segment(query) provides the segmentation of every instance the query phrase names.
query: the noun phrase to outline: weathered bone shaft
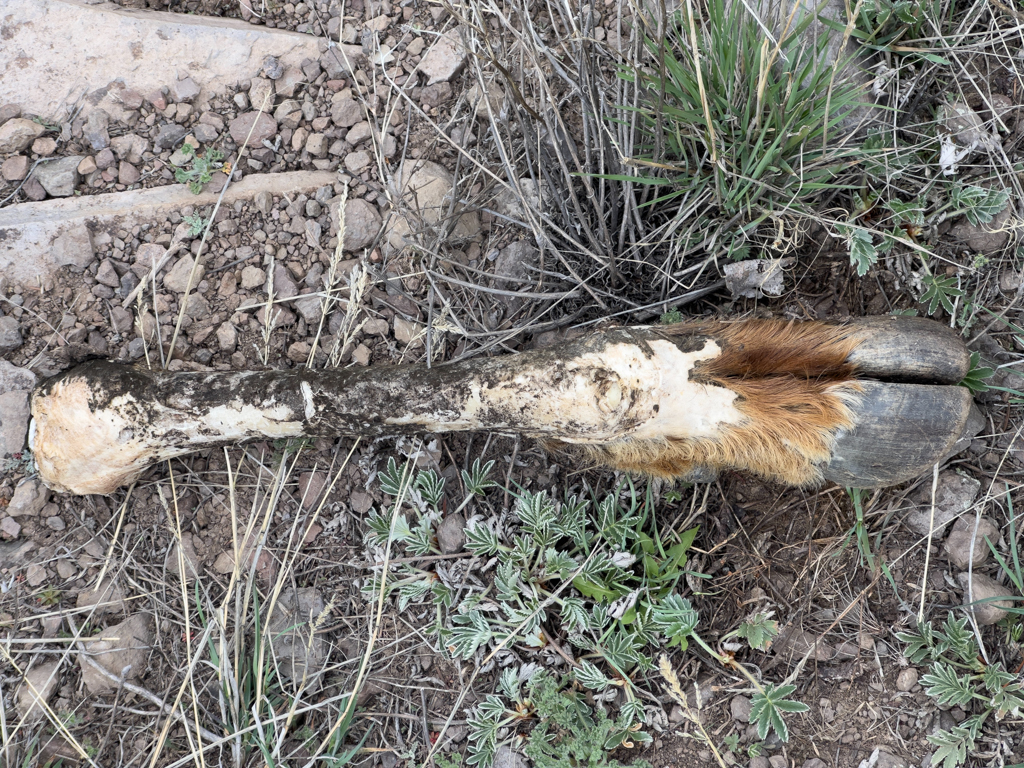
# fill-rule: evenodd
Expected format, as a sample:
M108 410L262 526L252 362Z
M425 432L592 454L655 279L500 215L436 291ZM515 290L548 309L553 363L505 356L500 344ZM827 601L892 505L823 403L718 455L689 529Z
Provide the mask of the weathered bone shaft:
M885 361L888 350L859 328L755 320L749 323L610 329L544 350L437 366L376 367L367 369L189 373L155 372L104 361L91 361L45 382L33 395L31 447L42 479L55 489L77 493L108 493L135 478L152 463L204 448L262 437L368 435L498 429L583 447L592 458L611 465L666 475L681 475L699 467L747 469L794 485L819 480L839 437L857 426L864 389L855 378L859 367L930 373L943 384L965 367L960 350L937 324L901 323L903 338L946 343L950 350L936 363ZM932 387L948 413L915 455L915 466L958 435L969 403L955 387ZM900 475L884 469L870 471L872 484Z

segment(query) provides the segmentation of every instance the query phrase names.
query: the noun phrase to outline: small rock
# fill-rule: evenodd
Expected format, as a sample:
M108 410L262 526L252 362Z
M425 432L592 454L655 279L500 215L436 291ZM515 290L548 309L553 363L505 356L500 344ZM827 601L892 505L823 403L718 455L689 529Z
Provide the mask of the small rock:
M272 80L265 78L253 78L249 90L249 101L253 108L257 110L261 109L265 112L269 112L273 110L275 85Z
M21 390L30 390L35 386L37 377L32 371L26 368L20 368L15 366L7 360L0 359L0 394Z
M41 157L48 157L54 154L56 150L56 141L51 137L44 136L37 139L33 142L31 151L35 154Z
M169 90L169 94L174 101L180 103L192 103L200 94L200 88L191 77L184 77L186 78L174 80L170 86Z
M31 667L26 673L24 679L18 689L16 696L16 705L21 718L26 722L31 723L42 719L45 715L46 706L56 690L60 679L58 673L60 665L58 661L47 661Z
M46 192L42 186L36 178L31 177L22 185L22 191L29 200L34 201L40 201L46 198Z
M144 98L140 92L130 89L126 89L120 92L120 99L123 106L128 110L132 111L137 110L143 105Z
M7 508L7 514L12 517L37 515L42 510L46 503L50 492L38 477L30 477L21 481L16 488Z
M437 536L439 547L443 554L453 554L462 551L465 543L465 534L466 520L462 514L451 514L440 523L437 529Z
M0 155L6 155L20 152L28 148L33 141L44 133L45 129L42 125L31 120L19 117L7 121L0 125Z
M66 530L66 525L63 519L59 516L54 515L46 518L45 522L47 526L53 530L58 531Z
M251 290L263 287L266 281L266 275L264 269L250 265L243 268L241 275L241 285L243 289Z
M244 144L252 148L262 147L262 141L271 139L277 132L277 123L271 115L252 111L243 114L231 121L229 125L229 132L233 140L240 146Z
M963 603L973 613L979 625L986 626L994 624L1009 614L1006 609L1013 607L1013 600L997 598L1012 598L1014 593L987 575L976 573L969 579L969 573L959 573L956 578L964 590ZM969 580L971 585L971 595L968 589Z
M104 170L113 165L116 160L114 153L110 148L101 151L95 156L95 161L97 169Z
M9 103L7 104L0 105L0 125L1 125L14 118L19 118L22 114L22 110L20 106L16 104Z
M193 266L195 262L191 254L184 254L174 265L164 277L163 284L167 289L177 293L184 293L186 289ZM193 290L202 279L205 269L201 264L197 270L192 282Z
M444 167L434 162L422 160L407 160L402 162L395 177L395 186L400 190L403 201L424 224L433 226L448 219L450 196L453 189L453 177ZM459 215L451 234L453 240L470 239L480 232L479 218L475 212ZM403 247L402 235L393 231L389 235L389 241L393 248Z
M524 757L507 745L503 744L497 748L493 761L492 768L528 768L528 764Z
M425 87L421 90L420 97L422 105L426 108L438 107L451 99L452 95L452 86L447 82L440 82Z
M122 160L119 165L118 172L118 183L128 186L136 183L140 180L141 175L137 168L129 163Z
M367 151L357 151L349 153L345 156L344 163L347 170L353 174L357 174L370 165L371 157Z
M758 755L751 758L748 764L748 768L772 768L768 758L762 755Z
M272 639L272 648L280 674L286 679L303 684L313 691L319 688L321 672L327 659L328 647L326 639L318 632L325 608L324 600L315 588L290 588L283 591L274 607L268 626L268 634Z
M333 46L321 55L319 59L319 64L326 73L329 80L338 80L342 78L351 77L358 66L366 61L362 46L354 44L341 44ZM346 29L354 29L353 24L346 24Z
M135 134L127 134L112 139L110 148L118 160L126 160L132 164L138 164L142 162L142 156L148 149L148 141ZM165 149L172 149L175 144L179 142L184 135L184 130L181 126L173 125L168 127L167 140L173 142ZM182 133L175 140L173 135L178 128Z
M29 398L30 392L23 390L0 393L0 457L22 452L25 447L30 416Z
M182 125L175 123L168 123L160 126L154 145L159 150L164 150L173 149L182 142L185 137L187 131Z
M278 94L286 98L292 98L296 93L299 87L305 80L305 76L301 69L294 67L286 67L284 73L276 82L276 89Z
M0 520L0 532L1 532L11 539L16 539L19 535L22 527L14 518L6 517Z
M143 243L137 249L135 253L135 257L131 267L132 272L141 279L147 277L150 273L160 262L167 250L164 246L156 243Z
M110 137L108 132L109 116L104 110L96 108L90 112L83 128L83 133L85 138L89 143L93 150L98 151L110 146Z
M299 299L294 302L295 309L306 322L308 326L314 327L319 323L323 313L323 307L320 297L316 295L310 295Z
M265 190L261 190L254 196L254 202L258 210L265 215L270 213L273 207L273 198L271 194Z
M436 41L421 61L418 69L427 76L427 86L451 80L463 67L467 59L467 53L462 43L461 37L457 29L452 29L447 32Z
M34 176L51 197L67 197L72 195L79 180L77 168L84 158L83 156L68 156L54 161L40 164L36 169Z
M994 545L999 541L999 531L990 519L984 517L979 520L976 533L973 520L961 518L954 523L953 529L945 541L944 549L951 564L959 570L965 570L972 565L976 568L986 561L990 553L990 548L986 542L986 538ZM973 552L970 544L974 541Z
M198 123L193 126L193 134L197 140L203 144L209 144L214 142L219 138L219 133L213 126L203 123Z
M952 520L970 508L980 491L981 483L972 477L961 475L950 469L940 474L935 495L936 505L934 517L934 532L939 535ZM910 513L906 519L906 525L913 531L922 535L928 535L931 516L930 502L931 494L931 484L926 482L913 497L920 504L925 505Z
M97 170L97 165L93 156L86 156L79 164L77 171L82 176L87 176Z
M328 476L322 472L307 472L300 474L298 480L298 489L302 507L306 510L314 507L327 484Z
M82 682L91 695L117 689L117 679L138 679L145 670L147 657L153 641L153 632L150 619L144 614L135 614L122 623L109 628L84 644L84 649L78 659L82 674ZM94 667L87 658L114 676L112 680Z
M112 263L109 259L104 259L100 264L95 277L100 284L114 288L118 288L120 284L120 278L115 269Z
M372 508L373 500L369 494L359 490L355 490L351 492L348 502L352 510L358 514L366 514Z
M299 292L298 286L291 276L287 268L282 263L277 263L274 268L273 279L273 285L276 298L281 299L291 298L297 296Z
M14 155L3 162L2 166L0 166L0 176L7 181L21 181L27 176L30 165L29 157L23 155Z
M422 343L422 332L424 328L422 324L410 321L396 315L394 322L394 334L397 342L404 344Z
M819 758L814 757L807 760L803 763L802 768L828 768L828 765L824 761Z
M799 629L795 624L782 629L771 647L772 651L781 656L795 662L801 659L810 651L810 661L827 662L835 656L835 649L828 643L810 632Z
M326 156L328 148L328 141L324 133L313 133L308 136L305 145L305 150L313 157L318 158L322 158Z
M787 758L782 755L774 755L769 758L769 765L773 768L789 768L789 763Z
M278 80L284 73L284 67L276 56L265 56L262 66L262 73L271 80Z
M125 611L126 605L123 591L113 580L108 577L100 584L90 589L84 590L78 594L76 601L76 608L81 611L92 612L96 615L115 614Z
M737 695L732 698L730 702L730 711L733 719L744 724L750 723L750 716L752 709L752 702L750 698L742 695Z
M876 748L869 759L874 759L873 768L908 768L908 763L902 759L885 751Z
M234 352L237 342L237 334L233 325L228 322L224 322L218 328L216 332L219 347L222 352Z
M30 587L37 587L50 580L50 575L45 567L36 563L29 565L26 571L26 581Z
M722 266L727 288L734 297L758 298L764 296L779 296L783 289L784 268L792 261L788 259L754 259L728 263Z
M356 251L370 246L376 239L381 227L382 219L376 207L361 198L346 201L344 214L345 232L342 244L344 251ZM337 218L337 205L333 205L331 217L332 226L336 226Z
M352 353L352 358L355 363L362 366L367 366L370 361L371 351L365 344L358 344Z
M353 126L364 119L364 113L360 104L350 97L345 97L340 99L333 99L331 106L331 118L336 126L347 128Z
M213 565L213 570L222 575L231 573L234 569L234 555L229 551L223 551L217 557Z
M479 82L474 84L467 92L466 97L477 118L488 118L491 112L496 117L500 116L504 108L505 96L501 88L492 81L487 88L481 89Z
M185 531L181 536L180 559L178 541L173 542L165 560L165 567L168 573L180 578L183 563L186 576L185 583L191 583L201 576L202 571L201 562L197 554L193 534Z
M896 680L896 687L898 691L905 692L909 692L917 685L919 677L919 673L917 669L909 666L908 668L901 670Z
M1012 227L1011 222L1013 215L1012 206L1007 205L987 223L973 224L965 218L950 229L949 236L965 244L972 252L992 256L1001 251L1008 241Z

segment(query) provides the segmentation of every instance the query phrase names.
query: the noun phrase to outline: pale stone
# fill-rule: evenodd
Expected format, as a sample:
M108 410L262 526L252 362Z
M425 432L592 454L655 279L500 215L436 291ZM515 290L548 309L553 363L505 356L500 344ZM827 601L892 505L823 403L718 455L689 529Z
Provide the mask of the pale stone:
M19 483L9 504L6 511L9 516L13 517L37 515L44 507L50 492L38 477L29 477Z
M971 576L967 573L960 573L957 577L958 582L964 590L963 603L974 615L979 625L986 626L994 624L1009 614L1006 609L1013 607L1013 592L985 574L975 573ZM971 591L967 590L970 583Z
M224 322L218 328L216 334L220 350L224 352L234 352L237 342L237 334L233 325L228 322Z
M59 661L45 661L40 664L36 664L27 671L23 680L17 691L16 700L17 710L25 722L36 722L44 717L47 705L56 690L59 680Z
M121 613L126 607L123 590L108 576L102 583L86 589L79 593L76 600L76 608L81 611L98 615L113 614Z
M60 0L3 0L4 34L2 46L5 51L24 51L38 58L36 65L7 67L0 81L0 103L17 102L26 113L66 117L68 106L81 103L85 112L98 107L104 109L114 120L124 120L135 106L138 93L152 93L169 84L172 95L191 98L200 112L210 98L227 93L240 79L257 75L265 58L271 54L284 66L299 66L303 60L319 58L318 36L253 25L239 19L118 7L114 5ZM178 67L189 67L181 80L177 80ZM202 92L194 96L195 84L202 85Z
M91 196L82 196L15 205L0 209L0 274L15 282L34 284L50 275L61 266L69 265L79 273L95 259L88 223L98 231L123 228L163 219L187 206L199 209L217 203L220 190L193 195L185 185L169 185L150 189ZM229 207L238 201L250 201L260 192L278 196L313 193L326 184L333 184L338 175L331 171L301 171L247 176L227 187L221 206Z
M243 268L241 275L241 287L247 290L251 290L263 287L266 281L266 274L264 269L250 265Z
M440 36L420 62L418 69L427 76L427 85L451 80L465 65L467 58L467 53L458 30L453 29Z
M177 293L184 293L188 284L190 275L195 261L189 253L179 258L163 279L163 284L167 289ZM191 284L193 291L202 279L205 269L201 264L196 270Z
M123 677L130 680L139 678L145 670L146 662L153 640L152 622L146 614L135 614L122 623L109 628L84 644L84 651L80 652L78 659L82 674L82 682L91 695L117 689L117 680ZM90 660L113 675L113 680L98 670L86 658Z

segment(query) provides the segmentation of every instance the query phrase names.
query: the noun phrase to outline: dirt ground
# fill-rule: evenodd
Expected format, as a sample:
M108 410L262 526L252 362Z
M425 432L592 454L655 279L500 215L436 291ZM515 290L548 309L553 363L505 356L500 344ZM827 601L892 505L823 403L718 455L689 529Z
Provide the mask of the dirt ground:
M245 175L303 170L338 171L337 181L307 195L254 198L217 211L187 208L149 224L91 233L96 258L82 269L67 268L38 285L19 285L0 276L0 314L16 320L20 342L1 358L41 380L91 356L196 371L440 362L534 348L600 323L648 322L677 304L685 316L759 316L836 320L920 309L905 257L892 256L858 278L846 250L822 228L807 227L795 238L781 296L736 298L720 285L716 264L626 254L614 277L584 231L552 235L579 247L543 253L488 172L499 168L491 125L466 97L477 78L472 64L429 86L415 70L433 39L459 24L442 4L369 0L268 4L251 13L219 0L118 0L122 6L247 19L253 24L321 35L343 16L355 45L372 36L395 57L386 76L368 66L345 78L311 62L269 140L235 164ZM497 671L450 658L426 631L436 616L429 602L399 606L367 595L377 555L365 541L367 513L388 506L378 478L390 457L408 457L448 479L446 503L459 504L460 471L493 458L499 483L465 513L508 510L511 488L562 492L589 486L597 496L615 488L620 476L578 466L528 439L478 434L417 439L321 439L300 444L272 441L205 451L160 465L109 497L50 494L43 489L31 514L5 512L31 468L21 453L5 457L0 474L1 702L7 765L200 765L194 745L202 727L222 738L235 726L218 693L217 665L237 637L213 620L251 599L284 602L289 590L314 588L322 614L315 630L328 669L287 732L286 765L305 765L359 675L363 677L348 747L367 735L355 765L421 765L427 756L465 753L470 710L496 688ZM761 740L746 719L751 691L744 679L691 648L670 656L704 728L728 762L755 768L926 766L934 749L927 736L965 720L970 708L940 707L926 695L895 633L912 628L919 603L938 622L965 599L939 534L931 541L905 525L931 494L931 478L866 495L863 513L873 561L857 546L855 506L842 487L794 490L727 473L711 484L657 485L659 522L699 525L684 591L698 609L702 638L713 644L756 610L772 611L783 633L768 651L737 650L737 659L765 681L792 680L809 711L789 717L791 741ZM230 129L260 72L200 112L146 94L128 122L110 122L111 163L82 174L78 189L87 196L174 183L174 148L160 146L160 129L172 122L185 135L211 125L224 160L235 163L239 146ZM983 393L986 428L941 474L977 480L975 494L957 513L994 519L1006 553L1021 543L1008 540L1008 521L1021 505L1020 407L1011 392ZM451 172L465 214L414 257L388 243L402 212L392 183L401 163L421 157ZM151 618L152 643L121 684L92 693L80 665L78 640L139 614ZM640 758L656 766L714 766L713 754L654 672L640 682L661 709L649 746L614 753L624 763ZM969 273L975 304L1020 323L1021 261L1005 238L989 251L990 266ZM1024 719L1012 715L987 725L966 765L1005 766L1024 763ZM183 255L203 253L203 267L187 298L180 268L125 302L147 274L146 248L180 243ZM987 360L1010 368L1024 349L1020 336L984 316L965 335ZM16 700L23 671L49 662L58 665L49 718L26 717ZM1015 124L1004 147L1010 158L1020 157L1021 78L1002 68L987 78L991 92L1011 101ZM84 119L46 127L56 155L97 158ZM954 236L950 221L939 225L933 245L952 275L977 248ZM1003 625L983 629L989 653L1020 674L1024 656ZM417 568L482 566L460 547L414 562ZM228 743L203 759L220 764L268 764L256 750L241 760ZM41 192L12 179L0 185L0 199L14 206ZM555 654L517 645L508 649L514 661L556 665ZM368 108L372 122L337 117L344 92ZM338 207L348 201L351 231L339 259ZM584 123L566 110L568 140L585 144ZM598 41L608 42L618 7L608 0ZM197 215L212 222L208 239L189 228ZM927 91L913 108L926 112L939 98ZM99 600L93 590L101 578L116 589ZM373 651L363 675L364 651L375 627ZM220 167L209 189L222 184L231 168ZM672 303L683 289L703 294ZM1002 369L995 382L1014 388ZM410 84L401 99L388 90ZM322 134L324 152L308 141ZM997 577L992 560L979 569Z

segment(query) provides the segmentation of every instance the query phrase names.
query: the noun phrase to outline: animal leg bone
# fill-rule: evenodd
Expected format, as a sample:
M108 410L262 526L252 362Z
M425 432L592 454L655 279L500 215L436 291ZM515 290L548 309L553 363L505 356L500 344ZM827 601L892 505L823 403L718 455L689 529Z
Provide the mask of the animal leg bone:
M760 321L608 329L543 350L436 366L385 366L362 369L166 373L98 360L81 365L44 382L33 394L30 445L42 479L53 489L75 493L109 493L134 479L153 463L202 449L251 439L488 430L514 432L579 451L592 461L662 476L685 476L700 470L741 469L797 486L829 478L852 485L884 485L912 478L946 454L964 431L972 405L968 390L953 385L966 374L968 355L961 341L940 324L909 317L846 325Z

